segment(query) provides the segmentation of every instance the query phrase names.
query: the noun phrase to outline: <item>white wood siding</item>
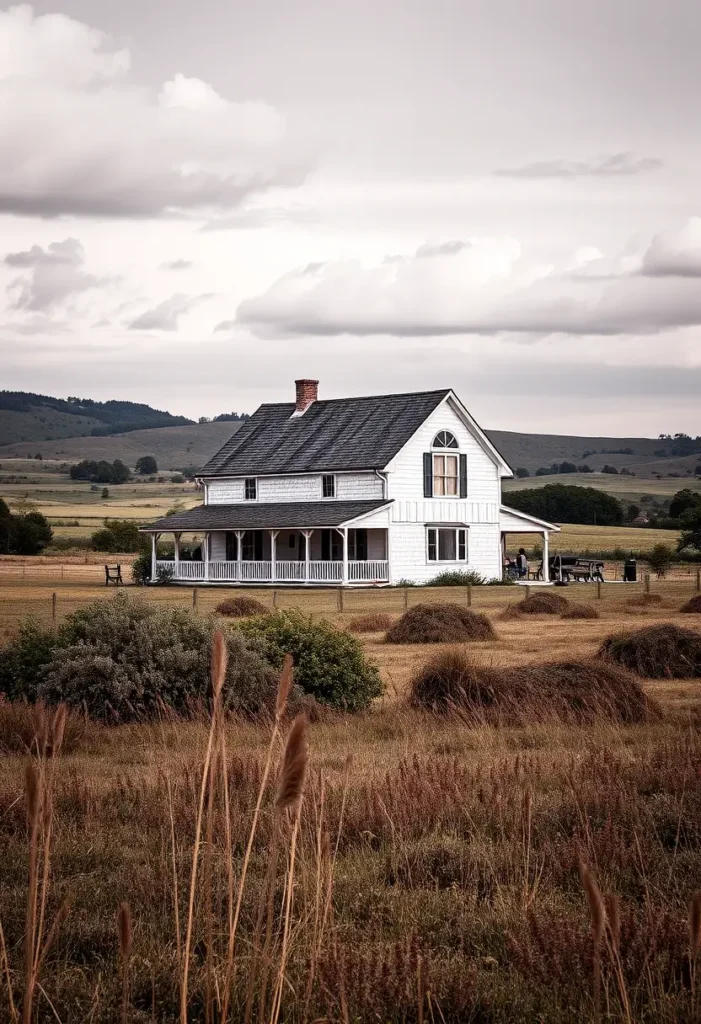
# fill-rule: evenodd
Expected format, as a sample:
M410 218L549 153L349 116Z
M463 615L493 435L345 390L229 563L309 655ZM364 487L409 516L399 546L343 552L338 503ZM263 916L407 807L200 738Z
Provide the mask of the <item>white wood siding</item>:
M390 566L391 582L395 583L404 578L416 583L428 582L444 570L453 569L474 570L488 579L499 578L502 572L499 523L474 524L468 527L468 562L428 562L426 548L426 526L422 523L393 523L389 533L390 543Z
M290 502L322 500L322 474L309 475L268 477L257 477L257 501L262 502ZM371 500L383 497L383 482L372 471L362 473L345 473L336 475L336 500ZM245 484L244 477L209 481L207 491L207 504L217 505L243 503L245 499Z

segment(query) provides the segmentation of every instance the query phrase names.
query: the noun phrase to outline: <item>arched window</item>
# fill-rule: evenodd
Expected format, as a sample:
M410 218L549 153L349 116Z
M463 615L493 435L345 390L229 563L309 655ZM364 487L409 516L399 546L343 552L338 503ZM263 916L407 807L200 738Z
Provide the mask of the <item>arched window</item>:
M459 445L455 437L450 431L442 430L434 438L432 447L438 449L458 449Z

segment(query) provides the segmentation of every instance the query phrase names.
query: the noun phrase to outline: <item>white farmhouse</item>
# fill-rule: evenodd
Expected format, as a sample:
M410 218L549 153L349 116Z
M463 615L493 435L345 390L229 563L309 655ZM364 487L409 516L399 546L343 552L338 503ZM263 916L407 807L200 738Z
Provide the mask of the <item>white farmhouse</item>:
M219 584L374 585L409 581L422 584L446 569L471 569L490 579L502 576L506 533L533 533L542 535L544 579L547 583L549 533L559 528L502 505L502 478L513 476L510 467L452 390L320 401L317 380L297 380L295 403L262 405L203 468L204 505L158 520L142 529L152 535L154 579L159 565L167 566L176 581ZM180 537L195 532L201 540L199 560L181 558ZM174 537L174 559L157 562L157 539L165 533Z

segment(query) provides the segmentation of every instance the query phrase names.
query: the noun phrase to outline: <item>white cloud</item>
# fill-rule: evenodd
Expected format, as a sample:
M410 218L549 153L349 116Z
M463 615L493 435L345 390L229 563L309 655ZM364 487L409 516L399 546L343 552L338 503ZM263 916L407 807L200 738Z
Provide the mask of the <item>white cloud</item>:
M73 295L99 286L102 282L99 278L84 271L85 254L81 244L76 238L69 238L63 241L50 243L46 248L34 244L29 250L6 254L3 261L6 266L23 272L12 281L8 288L11 304L16 309L34 312L44 312L52 310Z
M645 253L623 253L607 258L594 248L582 248L561 268L530 262L514 239L479 239L420 246L412 256L392 256L370 267L354 261L311 264L280 277L264 294L240 303L236 319L260 333L390 335L490 334L511 333L526 336L557 334L586 335L646 334L701 323L701 290L688 272L652 279L648 276L663 245L656 239ZM686 247L697 239L697 228L693 225L672 237L676 242L663 251L673 253L678 266L691 267L697 250Z
M668 276L701 278L701 217L692 217L681 230L664 232L656 235L644 257L642 267L643 273L649 276Z
M116 48L107 36L63 15L34 16L31 6L20 6L0 13L0 122L4 127L0 156L0 211L43 216L63 215L150 217L177 211L211 211L231 209L248 196L274 185L300 183L311 165L311 147L278 111L264 102L228 102L206 82L177 74L155 95L139 87L129 78L129 52Z
M131 330L151 330L174 331L178 329L180 319L191 311L195 306L208 297L208 295L190 296L178 293L163 301L153 308L145 311L129 324Z
M630 152L620 152L589 161L575 161L559 159L529 163L519 167L499 169L494 173L498 176L503 177L541 179L568 179L584 177L612 177L631 176L659 169L663 166L663 161L657 158L639 158Z

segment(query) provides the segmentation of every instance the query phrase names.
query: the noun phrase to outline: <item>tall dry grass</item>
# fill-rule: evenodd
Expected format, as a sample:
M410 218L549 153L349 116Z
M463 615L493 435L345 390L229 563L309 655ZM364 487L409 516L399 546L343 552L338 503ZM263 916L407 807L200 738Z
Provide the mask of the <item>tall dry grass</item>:
M638 1021L691 1024L699 1013L696 972L701 940L701 736L693 720L671 716L627 727L596 720L585 726L523 723L520 728L465 727L462 721L392 706L362 717L288 722L286 704L293 677L289 659L280 678L275 718L266 726L226 719L217 697L225 667L222 645L214 640L210 712L199 720L106 730L70 756L61 752L59 717L39 710L31 755L5 755L0 780L0 907L0 1019L27 1020L286 1021L489 1022Z

